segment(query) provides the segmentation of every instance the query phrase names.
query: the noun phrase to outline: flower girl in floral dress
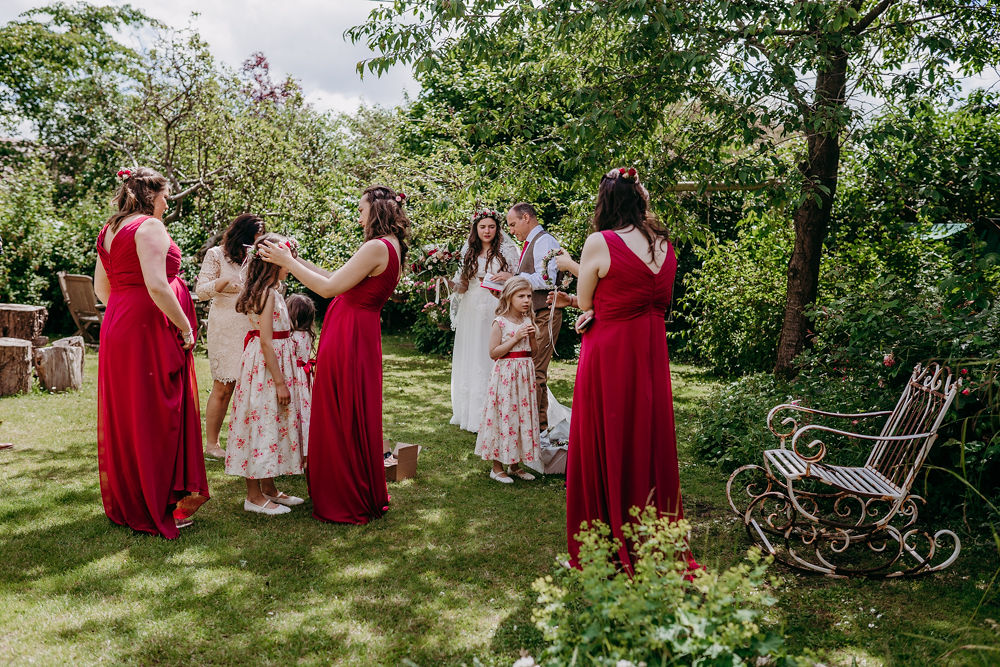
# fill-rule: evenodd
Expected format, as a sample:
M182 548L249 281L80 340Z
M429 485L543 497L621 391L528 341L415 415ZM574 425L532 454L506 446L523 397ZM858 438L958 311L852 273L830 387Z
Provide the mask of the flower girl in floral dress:
M236 385L227 445L226 472L246 478L247 494L244 503L244 510L270 515L288 513L290 506L301 504L304 500L278 491L274 482L275 476L302 473L304 451L309 423L310 395L308 384L296 380L296 361L291 333L291 323L285 302L278 289L288 270L261 260L257 251L263 241L285 244L294 249L293 242L269 232L256 241L246 260L244 286L235 306L237 311L248 315L252 328L245 338L241 372Z
M490 376L475 452L485 460L492 460L491 479L507 484L514 482L511 475L527 481L533 480L535 476L518 466L521 461L528 463L536 461L540 455L540 438L537 407L535 374L532 351L536 343L536 326L533 319L532 286L525 278L516 276L507 280L501 293L489 339L490 357L496 361ZM504 471L503 465L509 465L508 472Z

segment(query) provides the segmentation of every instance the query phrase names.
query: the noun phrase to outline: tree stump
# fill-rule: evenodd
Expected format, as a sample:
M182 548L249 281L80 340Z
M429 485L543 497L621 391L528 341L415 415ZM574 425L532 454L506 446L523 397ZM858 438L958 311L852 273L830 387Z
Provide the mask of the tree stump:
M18 338L30 341L41 336L47 317L47 311L44 307L16 304L0 304L0 337Z
M18 338L0 337L0 396L7 396L30 391L32 383L32 346L30 341Z
M86 342L83 336L72 336L57 340L52 343L55 346L68 346L78 348L81 353L79 357L79 365L81 378L83 377L86 349Z
M83 373L83 349L67 344L65 345L55 345L34 350L34 363L39 382L43 389L55 392L64 391L68 389L78 390L82 387Z

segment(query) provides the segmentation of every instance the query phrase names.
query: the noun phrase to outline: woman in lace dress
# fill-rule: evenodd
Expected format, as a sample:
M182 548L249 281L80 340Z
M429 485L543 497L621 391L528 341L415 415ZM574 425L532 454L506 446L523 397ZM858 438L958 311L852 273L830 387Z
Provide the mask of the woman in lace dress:
M207 324L207 345L213 384L206 408L206 435L205 456L224 459L227 453L219 447L220 431L240 372L244 338L251 327L247 315L236 312L235 305L242 287L241 268L247 250L266 230L262 219L252 214L242 214L235 219L225 231L220 245L209 249L205 256L196 284L196 292L199 300L211 300Z
M496 292L480 286L486 276L495 277L500 284L507 279L518 264L518 252L516 247L498 228L499 212L484 210L473 214L469 238L461 250L461 265L454 278L456 295L452 300L453 326L456 330L451 385L453 416L450 423L470 432L478 432L489 379L494 363L490 357L488 343L498 301Z

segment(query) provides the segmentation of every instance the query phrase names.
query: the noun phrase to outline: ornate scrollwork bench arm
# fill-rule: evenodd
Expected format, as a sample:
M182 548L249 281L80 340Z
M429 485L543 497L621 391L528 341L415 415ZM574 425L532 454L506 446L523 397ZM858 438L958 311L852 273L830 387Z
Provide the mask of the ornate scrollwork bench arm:
M786 403L774 406L767 415L767 427L774 435L780 439L781 447L785 448L785 439L794 435L802 427L794 416L788 416L781 420L782 425L792 425L789 432L778 431L773 421L778 413L784 410L790 410L810 414L828 417L859 419L891 415L892 411L881 411L861 413L842 413L820 410L799 405L795 403Z

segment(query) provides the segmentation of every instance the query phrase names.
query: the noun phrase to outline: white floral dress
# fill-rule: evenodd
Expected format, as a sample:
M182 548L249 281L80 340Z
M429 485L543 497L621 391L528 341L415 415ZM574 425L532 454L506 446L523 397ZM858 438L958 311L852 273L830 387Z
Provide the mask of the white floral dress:
M313 356L313 337L309 332L293 330L290 335L290 340L292 344L292 353L295 360L295 366L292 372L293 382L311 401L311 391L315 360ZM302 453L304 457L308 454L308 441L309 423L311 411L307 409L302 412Z
M510 352L529 352L528 356L516 358L501 358L496 361L490 376L476 443L475 453L485 460L494 460L504 464L536 462L540 455L540 445L534 364L530 354L530 342L525 338L516 344ZM521 325L512 322L501 316L494 320L501 328L502 340L508 340Z
M241 370L234 393L226 452L225 472L251 479L261 479L290 474L301 474L306 447L311 406L311 394L308 383L297 371L298 367L294 353L295 344L292 338L276 338L272 342L278 363L291 396L289 406L278 406L276 388L272 377L266 366L259 336L253 336L243 350ZM283 297L273 289L274 305L272 326L275 333L290 330L290 321ZM260 315L250 315L250 321L254 328L259 330Z

